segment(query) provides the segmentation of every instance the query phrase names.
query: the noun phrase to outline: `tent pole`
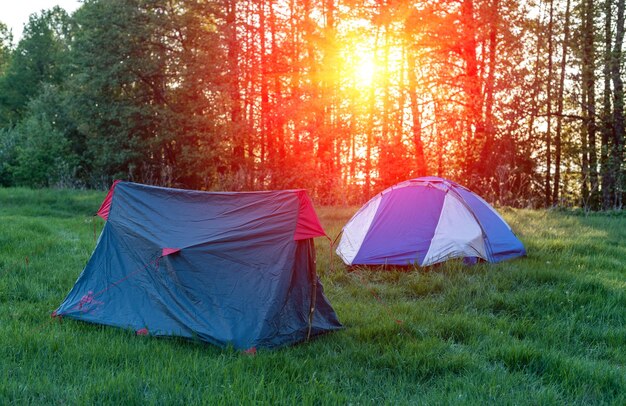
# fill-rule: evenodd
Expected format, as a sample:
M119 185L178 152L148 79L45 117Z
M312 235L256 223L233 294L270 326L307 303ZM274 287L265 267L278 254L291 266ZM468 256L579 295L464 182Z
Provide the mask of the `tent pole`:
M315 256L315 252L316 251L312 250L314 256L313 265L311 272L311 283L313 291L312 290L310 308L309 312L308 323L307 342L310 340L312 328L312 323L315 310L316 297L317 289L317 281L316 264L317 264ZM312 238L309 243L309 250L313 242Z

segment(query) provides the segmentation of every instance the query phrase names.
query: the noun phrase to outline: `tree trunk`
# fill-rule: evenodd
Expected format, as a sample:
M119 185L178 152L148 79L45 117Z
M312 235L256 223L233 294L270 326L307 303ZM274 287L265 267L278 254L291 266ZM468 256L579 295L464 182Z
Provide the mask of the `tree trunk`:
M588 89L583 78L581 93L581 116L583 117L583 121L581 131L581 204L584 209L591 209L589 182L590 178L589 159L589 145L588 122L589 121L588 112L586 105L588 97L587 95ZM583 61L582 71L586 69Z
M381 135L379 141L379 171L378 176L381 183L385 187L393 183L392 175L393 171L392 168L394 155L393 146L390 140L389 133L389 127L391 110L390 107L389 70L389 26L385 23L384 28L383 59L382 86L383 98L383 106L381 128ZM383 3L383 8L387 5Z
M584 33L585 41L584 49L585 50L588 68L587 75L587 97L586 101L588 121L586 123L588 140L586 149L587 153L589 168L590 196L591 209L597 209L599 204L599 193L598 174L596 136L597 131L596 120L596 104L595 81L595 36L594 9L593 0L586 0L587 4L587 28Z
M239 44L237 36L237 27L238 27L236 14L237 0L228 0L226 16L226 30L228 51L227 52L230 86L230 118L233 143L233 158L231 162L231 171L234 173L240 170L244 162L244 150L245 146L244 135L242 129L242 114L241 97L239 87L239 81L240 77L239 70Z
M303 0L303 23L302 27L303 31L303 39L305 43L306 55L304 62L303 72L306 72L306 78L302 78L303 97L307 99L306 113L305 116L306 134L308 138L302 142L306 145L301 152L302 157L308 157L308 159L315 157L315 144L314 139L315 135L318 131L319 119L319 91L317 83L318 69L318 64L316 58L316 50L313 43L310 39L314 34L314 28L315 24L312 17L313 9L311 4L311 0Z
M465 176L469 187L473 187L475 182L474 177L482 148L485 142L484 135L484 124L482 120L482 108L481 85L479 75L477 54L476 27L476 23L474 15L474 0L463 0L461 4L461 16L462 38L461 55L465 63L465 87L466 103L467 136L468 144L466 150Z
M335 130L333 111L335 107L336 73L337 57L336 53L335 0L324 0L324 15L325 19L324 36L326 44L323 50L322 63L321 69L324 73L316 85L319 86L320 96L317 122L318 136L318 152L317 156L319 175L321 179L320 192L320 197L325 204L332 203L332 191L335 180L334 159L334 138L338 135Z
M483 144L478 165L480 169L480 174L483 179L489 178L492 174L495 166L492 159L494 152L495 127L493 110L494 106L494 96L495 86L497 50L498 44L498 28L500 23L499 14L499 0L494 0L490 10L490 23L487 50L488 61L487 66L487 74L485 79L484 94L484 125Z
M622 45L624 38L624 14L625 0L619 0L617 4L616 30L615 39L612 55L611 70L611 77L613 85L613 122L614 126L613 139L613 155L612 159L613 163L612 167L615 181L615 188L613 196L613 208L617 209L621 209L622 205L622 195L623 181L622 170L624 130L624 85L621 77L622 51Z
M613 195L614 183L611 157L611 144L613 129L612 117L611 88L611 51L612 37L611 28L612 20L611 18L612 0L605 0L605 29L604 44L605 48L603 72L604 79L603 96L602 128L601 141L600 163L602 187L602 208L606 210L611 207L611 196ZM592 13L593 4L592 0L586 0L588 13ZM589 74L593 77L593 72Z
M368 98L369 106L367 127L365 128L366 134L366 144L365 169L365 180L364 191L366 200L370 198L371 190L371 178L372 164L371 160L372 152L373 135L375 118L376 103L375 96L375 86L373 82L370 85L370 89ZM374 46L374 55L376 55L378 50L379 34L379 27L376 27Z
M548 64L546 97L547 109L546 115L547 119L546 138L546 168L544 190L545 207L549 207L551 204L551 139L552 103L552 81L553 59L553 29L554 7L554 0L550 0L550 5L548 29Z
M563 103L567 57L569 39L570 23L570 0L567 0L566 5L565 17L564 36L562 47L561 65L557 98L557 124L555 136L555 165L554 180L552 200L552 206L558 206L560 182L561 148L561 142Z
M251 136L254 134L255 129L255 110L254 101L256 97L255 90L255 81L256 77L254 72L257 62L252 52L245 52L242 54L243 78L243 87L244 91L243 98L243 110L245 125L242 129L246 134L247 143L246 148L246 154L250 159L246 179L246 189L254 189L257 178L257 169L255 166L254 158L257 146L255 138ZM245 50L255 49L255 35L252 29L246 27L245 34ZM243 20L247 27L251 26L250 22L254 17L254 11L253 4L247 1L245 9L245 16Z
M260 123L259 127L260 135L260 164L261 170L259 179L261 188L265 188L265 183L267 179L268 167L272 163L267 159L272 156L270 144L272 138L268 136L269 106L269 87L267 71L267 61L266 26L266 9L265 0L261 0L259 4L259 24L260 46L260 71L261 93L261 100Z
M541 89L540 82L541 54L543 34L542 25L543 9L540 9L540 14L537 20L535 51L535 64L533 70L533 80L531 97L531 101L529 122L527 128L527 139L524 144L529 148L535 140L535 134L534 132L536 119L539 113L539 108L538 97Z
M407 49L407 60L408 66L407 70L408 82L408 88L411 106L412 124L412 139L415 150L416 174L418 177L428 175L428 167L424 156L424 152L422 136L422 132L421 113L417 96L417 80L415 71L416 67L415 55L411 49Z

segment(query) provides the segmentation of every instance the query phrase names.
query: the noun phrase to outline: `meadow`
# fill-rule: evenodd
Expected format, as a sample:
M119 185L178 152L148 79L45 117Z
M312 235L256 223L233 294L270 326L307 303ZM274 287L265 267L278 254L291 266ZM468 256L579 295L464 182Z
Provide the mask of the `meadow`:
M104 192L0 188L0 404L345 404L626 404L626 214L621 212L587 214L575 211L499 209L526 246L528 257L499 264L464 265L457 261L422 269L346 269L337 256L331 257L328 240L317 238L318 271L328 296L345 328L298 345L276 350L259 350L255 356L194 341L135 336L133 332L68 320L61 322L49 317L71 288L95 246L94 231L100 232L103 222L92 217L104 196ZM356 207L318 207L318 213L328 234L334 237L355 211Z

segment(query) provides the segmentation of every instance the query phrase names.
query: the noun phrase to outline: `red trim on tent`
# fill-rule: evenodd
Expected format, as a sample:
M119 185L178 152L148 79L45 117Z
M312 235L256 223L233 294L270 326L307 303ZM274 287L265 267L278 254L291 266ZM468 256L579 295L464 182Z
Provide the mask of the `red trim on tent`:
M164 257L178 252L182 250L179 248L164 248L163 247L161 256Z
M110 209L115 187L122 180L116 180L112 185L107 194L100 208L95 215L99 216L105 220L107 220L109 215Z
M299 240L318 237L327 235L321 225L308 194L303 190L301 190L297 192L300 203L296 228L294 236L294 240Z
M136 335L143 336L145 336L149 335L149 332L147 328L143 328L136 331Z

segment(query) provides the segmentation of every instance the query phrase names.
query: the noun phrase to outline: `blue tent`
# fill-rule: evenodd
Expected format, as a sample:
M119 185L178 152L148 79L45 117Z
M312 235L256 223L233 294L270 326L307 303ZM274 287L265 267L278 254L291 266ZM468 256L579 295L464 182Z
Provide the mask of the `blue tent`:
M341 324L325 296L315 270L314 237L325 235L308 196L304 190L227 193L213 193L156 187L127 182L115 182L97 214L107 220L91 258L72 289L53 315L136 330L142 335L194 337L219 346L232 345L236 349L269 348L295 343L316 335L341 328Z
M479 258L489 262L497 262L525 255L525 249L503 218L482 198L459 184L442 178L434 177L423 177L399 183L378 194L363 206L344 227L337 252L347 265L406 265L413 264L423 266L431 265L452 258L463 258L473 261Z

